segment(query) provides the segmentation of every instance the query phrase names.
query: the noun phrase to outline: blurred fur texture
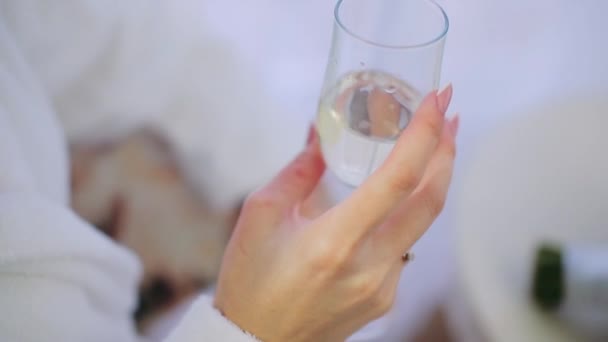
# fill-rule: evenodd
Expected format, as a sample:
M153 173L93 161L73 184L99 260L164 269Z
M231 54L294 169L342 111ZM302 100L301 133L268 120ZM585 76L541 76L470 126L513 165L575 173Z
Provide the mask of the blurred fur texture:
M142 327L187 297L213 283L217 275L224 248L238 213L238 204L235 203L234 209L221 211L210 207L205 195L193 190L181 171L170 146L160 135L143 129L109 143L88 145L84 144L73 145L71 149L72 171L72 204L76 212L110 237L134 251L140 258L144 267L144 276L140 289L140 302L136 317Z
M301 142L301 136L291 131L293 116L278 108L266 92L262 76L232 42L208 26L206 21L220 13L205 10L211 2L190 0L129 1L65 0L60 5L36 4L29 1L0 2L0 8L27 61L51 104L70 146L73 172L73 205L77 212L100 229L137 253L143 262L145 269L139 318L146 317L144 313L159 311L184 295L214 280L223 250L240 200L249 192L270 179L291 157ZM304 127L296 133L304 134Z

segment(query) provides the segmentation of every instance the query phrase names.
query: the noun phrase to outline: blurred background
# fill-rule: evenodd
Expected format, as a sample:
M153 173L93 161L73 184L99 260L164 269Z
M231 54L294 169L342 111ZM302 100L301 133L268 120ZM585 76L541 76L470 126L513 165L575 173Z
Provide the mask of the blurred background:
M458 163L453 187L445 212L414 249L418 258L404 272L397 304L387 319L385 341L575 341L581 337L534 308L527 289L535 244L546 239L608 241L608 233L602 211L608 197L605 177L608 173L604 135L608 114L608 39L605 24L608 2L600 0L542 0L532 1L438 0L450 18L441 82L455 85L451 110L461 113ZM192 97L200 96L199 106L212 109L197 119L177 115L159 119L156 124L163 127L174 152L146 134L134 135L117 145L104 163L123 165L126 161L157 170L149 183L161 183L173 190L159 189L159 198L171 191L174 204L204 196L203 206L175 205L178 218L166 225L197 225L204 221L208 226L223 227L221 232L204 233L203 240L214 245L205 247L207 256L179 254L184 259L209 260L202 275L193 270L200 266L190 261L176 261L185 272L170 275L161 267L155 268L157 248L150 250L150 244L164 245L165 237L144 244L136 234L122 239L147 259L146 307L152 307L181 291L187 292L211 284L241 197L270 177L301 148L317 107L331 39L334 1L320 0L296 1L291 0L223 1L180 0L173 3L198 24L186 28L203 32L196 39L208 39L193 75L203 78ZM120 199L100 214L95 210L98 191L90 190L108 183L83 179L81 190L75 191L79 211L116 236L111 227L120 215ZM87 167L102 168L95 149L81 147L74 138L75 175L87 175ZM188 139L208 132L211 126L215 131L212 139ZM141 171L114 173L140 180ZM173 165L178 164L189 180L184 184ZM163 324L150 329L150 335L162 336ZM172 161L171 154L185 155L186 164ZM215 116L222 116L225 108L227 117L220 127ZM188 193L193 180L199 195ZM183 273L196 279L182 282ZM140 187L149 191L150 185L144 182ZM140 227L144 224L136 220L131 226ZM206 158L188 159L204 153ZM202 173L208 174L201 180L195 179ZM145 156L135 163L133 156ZM173 254L171 247L162 253ZM172 54L168 44L165 53Z
M524 312L535 310L529 300L527 291L496 288L490 272L469 272L470 268L493 269L497 264L479 265L482 259L511 258L519 263L508 281L519 283L528 277L532 262L532 242L558 238L551 229L559 230L555 221L574 223L569 227L559 227L572 239L590 237L608 240L608 232L601 208L587 213L586 220L563 208L573 208L569 200L552 205L553 212L531 227L513 218L533 216L532 212L547 212L541 208L550 196L605 204L608 198L604 191L573 198L571 189L592 188L606 190L606 179L586 176L591 168L604 175L608 174L603 128L606 105L608 98L608 49L604 19L608 3L598 0L569 1L555 0L521 1L438 0L451 18L443 62L442 84L453 83L455 91L451 110L460 112L462 117L457 171L452 192L444 214L416 246L417 260L404 272L399 300L390 318L398 323L390 325L395 340L466 340L538 341L575 340L582 338L559 329L559 323L532 317ZM300 133L315 113L329 46L334 2L311 0L306 2L265 0L250 4L234 1L216 2L208 6L209 25L238 49L239 53L261 76L261 85L291 119L285 128ZM471 237L483 234L514 241L511 245L501 241L480 241L484 246L507 245L505 252L486 253ZM549 180L547 185L535 186L535 173ZM492 195L482 202L478 198L489 191L502 200L494 204ZM514 308L500 303L504 300L525 303ZM509 211L509 203L522 207L516 215ZM575 158L576 164L560 172L560 167ZM477 220L470 218L481 212L493 213ZM526 185L527 192L519 193L513 190ZM496 234L493 227L510 231Z

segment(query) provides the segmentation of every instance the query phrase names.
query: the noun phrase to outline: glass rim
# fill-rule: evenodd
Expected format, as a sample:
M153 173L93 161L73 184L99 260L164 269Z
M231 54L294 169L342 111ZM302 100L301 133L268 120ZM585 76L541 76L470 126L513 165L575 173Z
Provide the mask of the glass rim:
M346 1L351 1L349 0L338 0L338 1L334 9L334 19L338 26L348 34L354 38L361 41L374 46L391 49L414 49L429 46L441 40L447 35L449 28L449 19L444 9L434 0L421 0L429 3L438 9L443 18L444 28L437 36L427 41L421 43L400 45L394 44L386 44L377 42L363 37L347 27L342 21L339 14L342 4Z

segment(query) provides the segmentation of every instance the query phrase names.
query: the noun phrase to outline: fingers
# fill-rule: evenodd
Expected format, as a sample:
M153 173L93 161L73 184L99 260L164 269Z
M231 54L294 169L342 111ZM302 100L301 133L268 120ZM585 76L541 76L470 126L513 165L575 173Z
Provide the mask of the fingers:
M388 158L380 168L373 174L347 199L340 205L330 212L339 223L340 229L347 229L349 235L358 239L379 225L394 208L399 203L416 189L438 145L443 128L445 112L451 99L452 90L451 85L439 94L433 92L426 97L417 111L412 121L401 135Z
M249 201L254 201L255 210L267 211L268 209L280 212L291 209L297 204L307 198L314 189L321 177L325 169L325 165L321 155L318 136L314 126L310 130L307 141L307 147L287 166L265 187L253 194Z
M441 138L440 144L435 153L420 184L410 197L403 201L387 219L377 234L378 244L389 253L395 256L395 260L399 260L399 256L409 249L422 235L430 226L443 209L452 175L455 152L455 139L459 124L459 119L456 115L452 120L447 122Z
M401 108L401 104L390 94L382 90L375 88L370 93L368 97L368 109L370 125L370 132L372 136L377 137L388 138L396 136L399 132L399 125Z

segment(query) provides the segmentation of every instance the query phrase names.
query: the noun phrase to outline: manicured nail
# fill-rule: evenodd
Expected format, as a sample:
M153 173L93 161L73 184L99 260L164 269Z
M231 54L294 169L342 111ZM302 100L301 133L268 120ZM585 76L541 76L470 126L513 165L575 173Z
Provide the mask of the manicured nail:
M458 134L460 123L460 116L459 114L455 114L455 116L451 119L450 124L450 129L453 136L456 137Z
M309 130L306 143L307 146L311 144L315 139L317 135L316 129L314 124L311 124Z
M440 111L445 114L447 110L451 100L453 91L452 88L452 84L450 83L446 88L439 93L437 95L437 106Z

